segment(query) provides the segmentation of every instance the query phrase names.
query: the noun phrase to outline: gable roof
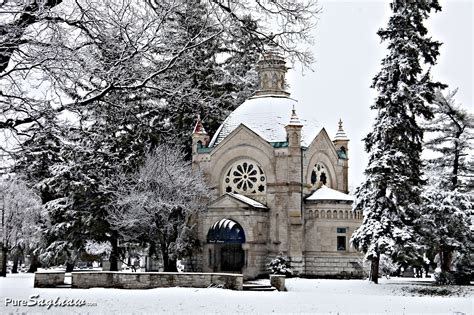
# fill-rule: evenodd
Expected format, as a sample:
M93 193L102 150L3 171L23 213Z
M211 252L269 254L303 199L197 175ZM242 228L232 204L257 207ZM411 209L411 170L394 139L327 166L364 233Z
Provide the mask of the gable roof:
M214 200L210 203L208 204L208 208L212 207L213 208L224 207L229 207L230 205L229 203L224 201L225 199L229 200L230 199L234 201L235 202L257 209L269 209L265 205L250 198L236 193L225 193L218 198Z
M255 208L259 208L266 209L268 208L264 205L248 197L235 193L225 193L227 194L234 198L247 204Z
M232 138L240 133L244 132L254 139L253 145L262 148L262 146L267 146L268 148L272 148L272 143L270 143L264 140L261 136L256 133L251 129L245 125L244 124L240 124L220 142L212 147L210 146L208 147L212 150L212 154L214 154L224 147L224 151L228 148L225 148L227 142L229 142ZM248 144L250 143L246 143L244 144ZM219 150L216 149L219 148Z
M321 201L325 200L344 201L348 201L352 202L354 201L354 197L350 195L341 192L330 188L325 185L323 185L309 196L305 199L308 201Z

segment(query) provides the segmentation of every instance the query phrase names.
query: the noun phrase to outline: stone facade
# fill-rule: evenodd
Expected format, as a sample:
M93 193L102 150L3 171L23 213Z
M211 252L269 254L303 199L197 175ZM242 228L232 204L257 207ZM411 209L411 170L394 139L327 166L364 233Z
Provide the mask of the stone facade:
M289 257L294 274L313 276L361 276L360 254L351 249L348 242L352 233L361 223L362 215L351 211L352 200L348 193L348 139L345 135L341 122L335 139L331 140L324 128L301 124L295 110L296 102L289 97L289 93L275 91L281 84L273 85L267 90L268 82L261 82L261 89L229 116L211 140L199 118L193 133L193 169L201 171L213 191L210 203L199 219L199 236L203 245L198 270L216 272L234 268L226 271L242 272L247 279L267 273L265 264L273 257L282 254ZM286 69L279 56L271 53L263 57L257 69L268 78L274 70L280 80ZM241 238L233 238L234 233L242 233ZM319 130L313 138L307 136Z

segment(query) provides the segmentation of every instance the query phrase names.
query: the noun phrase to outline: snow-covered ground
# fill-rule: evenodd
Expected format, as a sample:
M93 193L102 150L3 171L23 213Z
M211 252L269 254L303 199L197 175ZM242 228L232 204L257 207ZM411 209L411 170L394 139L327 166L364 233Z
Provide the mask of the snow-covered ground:
M432 288L425 282L413 279L381 279L380 285L374 285L362 280L319 280L294 278L286 280L288 292L259 292L235 291L212 288L208 289L182 288L162 288L147 290L99 289L41 289L33 288L33 274L19 274L0 279L0 289L1 295L0 314L20 313L37 314L55 314L59 313L70 314L128 314L157 313L164 314L183 313L190 314L211 313L228 314L239 313L252 314L297 313L354 314L358 313L399 314L474 314L474 287L453 287L447 289L455 293L448 296L421 296L413 290ZM41 307L19 307L6 304L7 299L27 299L36 293L42 299L55 299L59 297L61 301L68 299L79 299L95 305L79 307L52 307L48 310L45 306Z

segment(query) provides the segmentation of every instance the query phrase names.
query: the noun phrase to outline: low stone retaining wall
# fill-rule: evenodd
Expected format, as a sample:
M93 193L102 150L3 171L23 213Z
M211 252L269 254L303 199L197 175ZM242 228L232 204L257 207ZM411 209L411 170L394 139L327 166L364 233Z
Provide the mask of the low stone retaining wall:
M55 287L59 285L63 285L64 283L65 276L65 272L61 271L51 271L47 272L37 272L35 273L34 282L34 287L44 288L51 287Z
M362 256L353 255L349 256L312 256L308 255L305 259L305 272L303 276L308 277L337 278L364 278L367 272L361 264Z
M165 287L188 287L205 288L211 286L219 286L227 289L238 290L242 290L243 284L243 274L209 273L177 273L155 272L145 272L147 273L133 272L128 273L122 272L72 272L72 288L90 288L97 287L112 288L135 289L147 289Z

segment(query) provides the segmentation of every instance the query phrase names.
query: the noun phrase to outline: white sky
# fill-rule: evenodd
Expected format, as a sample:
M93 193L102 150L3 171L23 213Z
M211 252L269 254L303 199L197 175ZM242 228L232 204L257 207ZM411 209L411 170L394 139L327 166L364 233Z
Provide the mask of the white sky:
M335 135L339 118L343 119L345 132L351 140L349 144L349 154L350 162L349 175L350 187L355 188L363 179L363 174L368 158L361 141L371 129L375 112L370 111L369 107L377 94L370 86L373 78L380 69L380 62L387 52L376 33L379 28L386 26L391 13L388 0L370 1L345 0L347 1L319 0L323 11L314 33L315 41L313 48L317 63L313 66L314 72L306 71L302 75L299 65L295 64L295 70L289 72L288 79L290 86L291 97L298 100L300 109L299 116L305 119L317 119L320 124L325 127L331 138ZM433 78L449 85L449 89L459 88L456 100L472 111L473 105L473 27L474 1L464 0L441 0L442 11L432 15L425 24L433 38L444 43L440 50L439 62L432 70Z

